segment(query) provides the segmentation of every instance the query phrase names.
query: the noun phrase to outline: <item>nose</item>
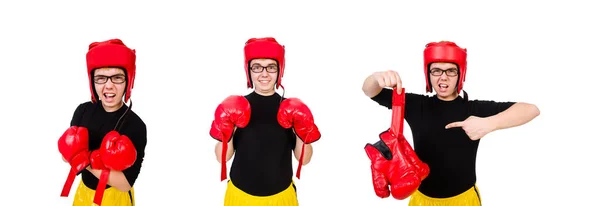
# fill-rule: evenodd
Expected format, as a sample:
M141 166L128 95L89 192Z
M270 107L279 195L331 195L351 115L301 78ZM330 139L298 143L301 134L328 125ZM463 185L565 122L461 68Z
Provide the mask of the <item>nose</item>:
M105 88L109 88L109 89L114 87L114 84L110 78L109 78L105 84Z
M266 69L262 69L264 70L260 73L260 76L265 77L269 76L268 75L268 71L267 73Z
M446 73L447 72L443 72L441 76L440 75L440 79L441 79L445 80L449 78L448 77Z

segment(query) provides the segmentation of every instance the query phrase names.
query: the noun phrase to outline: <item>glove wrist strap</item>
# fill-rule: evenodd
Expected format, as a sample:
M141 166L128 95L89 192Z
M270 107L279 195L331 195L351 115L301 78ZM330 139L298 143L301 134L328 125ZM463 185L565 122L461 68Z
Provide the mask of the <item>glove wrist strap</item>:
M296 176L299 180L300 178L301 168L302 168L304 156L305 149L305 145L307 144L303 143L301 153L299 160L298 166L296 174Z
M94 203L98 205L99 206L101 205L104 193L108 180L110 172L110 170L108 169L104 169L101 174L100 177L95 193L94 198Z
M67 180L66 180L61 193L61 197L68 197L69 194L73 183L75 178L77 174L74 167L71 167L71 168L68 175Z

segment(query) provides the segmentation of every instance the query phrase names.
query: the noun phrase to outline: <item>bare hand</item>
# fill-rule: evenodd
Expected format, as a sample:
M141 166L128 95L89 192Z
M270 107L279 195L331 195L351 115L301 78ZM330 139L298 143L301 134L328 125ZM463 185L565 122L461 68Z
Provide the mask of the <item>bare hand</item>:
M478 140L480 139L489 133L495 130L493 123L488 119L475 116L471 116L466 119L467 120L456 122L451 123L445 126L446 129L458 127L461 127L469 137L472 140Z
M383 88L387 87L394 88L392 87L402 88L402 83L401 79L399 75L396 71L390 70L386 71L376 72L372 74L373 79L377 82L380 87ZM396 92L400 93L402 92L399 88Z

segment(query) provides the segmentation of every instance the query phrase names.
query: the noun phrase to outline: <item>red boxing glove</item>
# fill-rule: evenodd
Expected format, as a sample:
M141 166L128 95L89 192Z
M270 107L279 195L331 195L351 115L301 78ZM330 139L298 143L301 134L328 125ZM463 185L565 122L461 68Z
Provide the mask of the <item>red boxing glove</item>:
M100 148L96 151L92 152L92 166L102 170L94 198L94 204L101 205L104 192L108 179L111 170L122 171L132 166L135 162L137 158L137 151L133 143L127 136L121 135L116 131L111 131L104 136Z
M233 133L235 127L242 128L246 127L250 121L251 111L251 107L249 102L244 96L236 95L231 95L224 100L218 106L215 111L210 131L210 136L219 141L223 142L222 147L221 170L221 181L225 180L227 176L226 171L226 156L228 148L228 144L232 137Z
M430 169L428 165L420 160L417 155L416 153L408 142L403 136L401 142L400 140L402 150L404 151L404 156L414 167L416 171L418 176L419 176L421 181L425 179L428 175L430 171Z
M95 150L91 152L90 159L90 167L93 169L104 170L108 169L104 164L101 156L99 150Z
M407 140L403 137L396 137L388 130L380 134L380 138L381 140L374 144L367 144L364 148L371 162L372 180L376 195L382 198L387 198L391 194L396 199L401 200L405 199L418 189L421 181L414 167L408 159L404 156L405 151L401 144Z
M88 131L86 127L71 126L65 131L58 141L58 148L63 157L71 166L68 177L63 187L61 195L63 197L67 197L70 191L72 185L76 176L90 164L89 159L90 152L89 151L89 142Z
M287 129L293 127L295 132L302 141L306 144L310 144L319 140L321 136L320 132L317 126L315 125L313 116L308 106L303 103L300 99L296 98L289 98L282 101L278 113L277 120L281 126Z
M298 167L296 174L297 178L300 179L300 174L303 161L304 151L304 144L310 144L319 140L321 136L320 132L317 126L315 125L313 116L308 106L303 103L300 99L296 98L287 98L281 102L278 112L277 119L280 125L285 128L288 129L293 127L296 134L304 143L302 146L301 156L300 157Z
M222 142L227 143L231 140L232 133L235 127L242 128L246 127L250 120L251 113L251 109L250 104L247 99L243 96L237 95L232 95L227 97L223 102L219 104L215 111L214 116L215 117L212 123L210 131L210 135L215 139Z
M125 135L121 135L116 131L111 131L105 135L103 141L99 150L100 155L105 166L111 170L122 171L132 166L135 162L137 158L137 152L135 147L131 140Z

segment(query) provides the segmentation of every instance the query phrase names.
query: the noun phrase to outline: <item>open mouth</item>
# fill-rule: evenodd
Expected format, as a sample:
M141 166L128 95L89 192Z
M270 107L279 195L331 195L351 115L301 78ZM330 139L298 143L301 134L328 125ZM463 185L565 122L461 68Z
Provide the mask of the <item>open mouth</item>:
M449 85L445 84L442 83L438 85L439 87L443 89L447 89L449 87L447 86Z
M267 84L271 81L267 80L259 80L259 83L263 84Z
M105 99L105 100L110 101L112 101L116 95L117 94L111 93L104 93L103 95Z

